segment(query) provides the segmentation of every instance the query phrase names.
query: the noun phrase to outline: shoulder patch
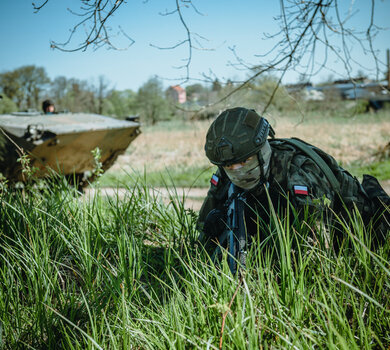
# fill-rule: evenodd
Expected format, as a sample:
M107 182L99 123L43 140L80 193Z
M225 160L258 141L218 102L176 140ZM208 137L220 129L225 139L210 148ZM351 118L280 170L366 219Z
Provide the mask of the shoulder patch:
M307 186L295 185L293 186L294 192L295 194L302 195L309 195Z
M213 174L211 178L210 183L215 186L217 186L219 182L219 177L215 174Z

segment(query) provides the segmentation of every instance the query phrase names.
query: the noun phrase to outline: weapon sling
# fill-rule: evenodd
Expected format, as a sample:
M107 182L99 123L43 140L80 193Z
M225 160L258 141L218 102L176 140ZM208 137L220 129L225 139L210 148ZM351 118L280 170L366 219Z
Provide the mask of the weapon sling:
M340 184L336 177L330 168L322 158L308 145L304 142L296 138L289 139L280 139L295 146L311 158L318 166L322 170L324 174L327 178L333 189L336 193L340 193L340 188L341 190Z

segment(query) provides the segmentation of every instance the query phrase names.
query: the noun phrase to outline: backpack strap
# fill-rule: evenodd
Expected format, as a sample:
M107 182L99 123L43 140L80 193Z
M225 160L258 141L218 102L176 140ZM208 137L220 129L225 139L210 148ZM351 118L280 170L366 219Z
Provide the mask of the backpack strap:
M288 138L284 139L280 139L294 146L303 152L312 159L323 172L327 178L332 187L335 192L340 193L341 187L339 182L331 169L323 159L306 143L296 138Z

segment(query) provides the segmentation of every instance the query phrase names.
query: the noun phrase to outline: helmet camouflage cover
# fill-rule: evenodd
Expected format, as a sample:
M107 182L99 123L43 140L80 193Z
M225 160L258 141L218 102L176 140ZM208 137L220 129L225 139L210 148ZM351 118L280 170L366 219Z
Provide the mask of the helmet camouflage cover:
M254 110L239 107L231 109L227 109L219 115L211 125L207 133L206 138L205 151L207 156L211 163L220 166L225 166L244 161L249 157L259 152L267 139L270 128L269 124L266 119L261 118Z

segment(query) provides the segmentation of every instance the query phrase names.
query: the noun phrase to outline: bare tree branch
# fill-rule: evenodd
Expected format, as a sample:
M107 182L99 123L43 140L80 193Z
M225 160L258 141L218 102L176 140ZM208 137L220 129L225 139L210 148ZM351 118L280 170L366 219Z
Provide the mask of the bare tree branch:
M183 5L180 5L179 1L175 0L176 4L176 8L173 10L160 15L166 16L169 15L178 14L180 22L185 31L186 38L174 45L167 47L162 47L155 45L151 44L151 46L159 49L166 50L174 49L185 44L187 45L188 52L187 57L182 60L185 62L183 65L177 66L174 68L180 69L185 68L185 76L183 80L183 83L190 80L190 67L192 59L192 52L194 48L193 43L193 34L190 30L183 16L182 7L188 7L189 5L194 9L196 13L201 14L196 8L193 4L191 0L179 0ZM204 39L203 37L198 35L198 37ZM200 44L198 40L196 41Z
M312 1L280 0L281 13L278 19L281 26L280 30L274 34L265 34L266 38L275 41L274 45L267 53L256 55L260 63L249 63L240 58L234 47L232 51L237 62L230 64L237 69L248 70L254 72L227 94L214 103L210 104L205 108L222 103L239 91L246 87L262 74L269 73L278 73L278 82L264 108L263 113L267 111L283 78L288 70L292 70L304 75L309 78L320 72L324 68L332 70L328 65L329 51L333 53L343 65L347 76L352 80L352 63L368 72L369 67L363 67L359 59L355 59L352 55L353 44L358 44L364 53L368 53L372 56L375 63L375 69L370 69L378 75L380 71L378 53L374 51L373 40L378 30L375 25L374 16L375 0L371 0L370 22L366 31L347 28L347 23L354 14L350 8L346 16L342 17L339 0L318 0ZM320 45L323 49L323 62L317 62L315 53ZM332 41L328 38L331 33ZM336 16L334 20L332 14Z
M76 17L80 17L80 21L73 27L67 40L61 43L53 41L51 43L52 48L67 52L84 51L93 46L95 50L103 45L118 50L126 49L136 42L120 28L120 33L128 40L129 44L123 48L119 48L113 43L111 38L115 36L108 25L109 20L111 20L115 12L124 4L126 4L125 0L117 0L113 1L109 0L93 0L81 0L80 13L68 8L68 11ZM82 26L85 31L85 37L80 44L73 48L68 48L75 34ZM49 0L45 0L41 5L32 4L36 13L47 4Z
M372 35L371 33L374 27L374 12L375 0L371 0L371 9L370 24L367 30L366 34L368 43L369 43L370 48L370 52L372 53L376 67L377 79L378 79L379 68L378 65L378 60L376 59L376 55L373 46L372 39Z
M226 100L231 96L248 85L251 82L256 79L260 75L273 70L283 63L284 65L282 69L282 75L270 98L263 111L264 114L272 102L274 96L276 91L280 84L282 78L289 67L295 58L295 53L301 48L301 44L304 39L307 32L311 29L317 15L317 14L321 8L328 5L326 4L324 5L322 0L319 0L319 2L315 4L314 8L309 8L312 10L312 14L310 18L307 22L307 24L294 42L287 41L287 45L292 45L292 48L283 52L285 54L278 53L277 60L269 63L255 73L250 76L249 78L223 97L213 104L212 105L218 104ZM288 33L288 29L287 27L285 33ZM306 13L302 14L306 17ZM210 107L210 105L206 107Z
M353 56L354 47L360 47L364 54L371 54L375 63L375 71L378 78L380 71L380 61L377 56L373 43L373 39L381 29L375 25L375 0L371 0L371 10L368 16L370 20L366 29L362 28L358 29L349 26L350 21L357 12L353 11L352 4L344 12L345 4L339 0L279 0L280 8L280 14L276 19L279 24L279 30L275 33L265 33L264 37L274 43L273 47L265 53L261 52L253 56L255 61L251 62L241 57L234 46L231 49L235 62L228 62L231 67L249 72L248 77L240 82L228 93L212 105L225 101L232 95L246 87L262 74L269 73L276 73L280 84L287 71L294 71L304 76L308 79L324 69L333 70L332 66L328 64L329 58L334 56L343 64L346 74L351 78L353 66L361 66L365 71L369 71L370 67L363 67L359 59ZM118 49L111 40L113 36L109 23L115 12L123 5L128 3L123 0L80 0L81 5L78 12L68 9L73 15L80 18L79 22L73 27L67 40L62 43L52 42L51 47L64 51L84 51L91 47L95 49L103 46ZM188 52L182 60L184 63L174 68L184 69L184 75L181 79L182 83L199 80L191 77L190 70L193 59L193 50L209 50L202 47L202 41L207 40L202 36L193 32L187 21L188 10L198 15L202 15L191 0L175 0L174 10L167 10L159 15L166 16L177 16L180 24L184 31L184 38L179 39L175 44L165 46L149 44L153 47L162 50L173 50L185 46ZM82 27L85 31L84 40L74 48L68 48L75 35ZM50 0L41 0L41 4L32 4L35 12L40 11ZM134 43L133 39L120 28L119 33L127 39L130 46ZM270 101L265 105L264 112L269 107L276 92L277 86L271 94ZM211 82L213 73L209 76L203 74L204 82ZM319 50L324 56L321 62L316 59L316 55Z
M33 7L35 11L36 14L42 7L43 7L47 4L49 0L45 0L40 6L36 6L36 4L34 3L32 3Z

